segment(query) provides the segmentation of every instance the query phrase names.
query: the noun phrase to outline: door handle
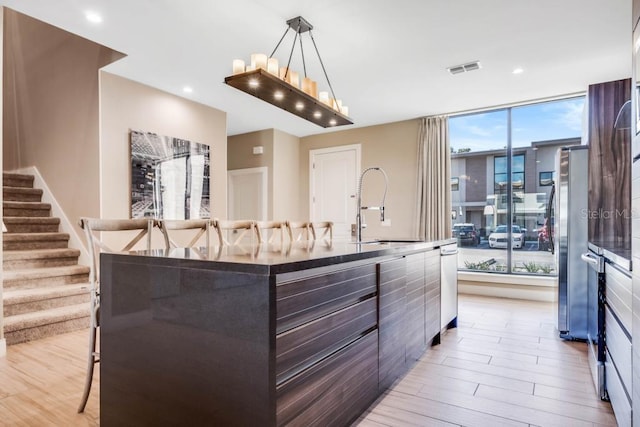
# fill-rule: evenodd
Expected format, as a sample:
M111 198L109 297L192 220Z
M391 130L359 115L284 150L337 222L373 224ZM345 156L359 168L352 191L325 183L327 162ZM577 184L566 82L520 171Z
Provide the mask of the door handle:
M599 260L595 258L595 257L588 253L585 253L581 254L581 259L586 262L594 266L599 266Z

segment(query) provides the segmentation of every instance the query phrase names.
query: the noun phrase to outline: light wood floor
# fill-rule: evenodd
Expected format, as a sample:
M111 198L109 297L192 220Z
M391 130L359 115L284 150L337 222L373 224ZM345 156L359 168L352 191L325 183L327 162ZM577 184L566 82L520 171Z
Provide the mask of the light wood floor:
M441 426L461 425L470 426L528 425L551 426L616 425L610 405L597 399L589 376L585 344L564 342L558 338L555 329L555 305L551 304L470 296L460 296L459 327L443 336L442 344L433 348L387 393L377 401L356 425L360 427ZM84 380L87 331L80 331L34 342L9 346L6 358L0 360L0 426L99 426L99 368L96 374L86 413L76 414Z
M403 426L528 426L571 426L616 425L610 404L597 399L587 363L586 344L560 340L556 330L556 304L463 295L459 300L459 321L457 329L453 329L443 336L441 344L431 348L393 388L384 395L355 423L358 427Z

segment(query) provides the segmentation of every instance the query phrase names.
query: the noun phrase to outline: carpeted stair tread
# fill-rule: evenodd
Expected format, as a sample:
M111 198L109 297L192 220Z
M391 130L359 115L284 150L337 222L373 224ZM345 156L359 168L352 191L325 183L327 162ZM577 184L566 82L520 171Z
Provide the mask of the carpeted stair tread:
M57 323L90 316L90 305L82 303L63 307L58 307L41 311L5 317L4 320L4 325L5 335L18 330L32 328L52 323Z
M14 250L3 252L2 267L4 271L19 270L34 268L41 268L61 266L77 265L80 254L80 250L66 248L48 249Z
M37 249L43 249L66 248L68 247L69 234L57 232L45 232L41 233L4 233L3 238L3 251L11 251Z
M42 288L24 289L11 289L5 290L3 298L4 302L3 308L4 316L6 317L18 315L36 311L47 310L53 308L79 304L89 304L90 300L90 284L86 283L72 284Z
M6 186L18 187L33 188L34 175L30 175L13 173L3 173L3 185Z
M3 294L4 306L22 303L49 298L55 298L72 295L85 294L89 294L91 283L79 283L45 288L25 289L9 289L4 291Z
M41 189L20 187L13 187L3 186L3 201L11 201L34 202L41 202L43 192Z
M88 274L90 269L87 266L77 265L67 266L44 268L40 268L17 270L3 271L3 280L5 285L21 279L38 279L56 277L70 275Z
M10 208L13 209L18 209L41 210L45 210L49 211L51 208L51 204L47 203L39 202L15 201L9 201L3 200L3 208L6 209ZM6 216L12 216L11 214Z
M3 216L3 221L7 224L19 223L42 224L60 224L60 219L56 217L30 217L8 216Z
M69 239L69 233L51 232L47 232L43 233L3 233L3 242L17 242L21 241L30 242L32 241L67 240Z
M3 201L3 216L16 216L39 217L50 217L51 207L50 203L32 202Z
M55 217L22 217L6 216L2 218L7 229L7 233L30 233L53 232L58 232L60 223L60 219Z
M3 251L3 261L16 260L39 259L57 258L76 257L80 256L80 251L72 248L57 248L55 249L20 250Z

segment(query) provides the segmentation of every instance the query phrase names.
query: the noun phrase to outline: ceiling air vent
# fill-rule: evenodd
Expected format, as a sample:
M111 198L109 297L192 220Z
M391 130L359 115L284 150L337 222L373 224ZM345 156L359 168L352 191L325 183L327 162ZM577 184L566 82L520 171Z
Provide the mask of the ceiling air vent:
M465 63L467 64L458 65L447 68L448 71L452 74L457 74L471 71L480 69L481 67L480 62L478 61L473 61L475 62Z

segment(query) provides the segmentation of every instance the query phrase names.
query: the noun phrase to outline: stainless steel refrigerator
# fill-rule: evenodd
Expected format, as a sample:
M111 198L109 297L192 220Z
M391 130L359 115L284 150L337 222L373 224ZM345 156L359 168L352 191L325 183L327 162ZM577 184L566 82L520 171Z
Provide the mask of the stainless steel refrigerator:
M559 149L556 157L555 200L553 204L555 211L554 231L552 234L554 241L553 245L558 273L558 320L557 327L562 338L587 340L589 327L588 322L589 305L598 302L590 301L588 293L587 265L580 256L588 251L588 211L587 207L588 185L587 173L588 165L588 146L573 146Z

